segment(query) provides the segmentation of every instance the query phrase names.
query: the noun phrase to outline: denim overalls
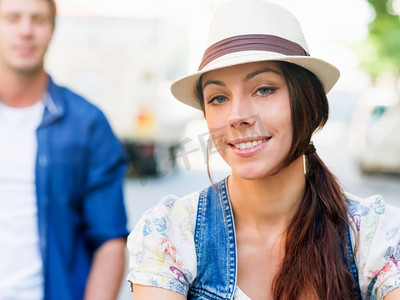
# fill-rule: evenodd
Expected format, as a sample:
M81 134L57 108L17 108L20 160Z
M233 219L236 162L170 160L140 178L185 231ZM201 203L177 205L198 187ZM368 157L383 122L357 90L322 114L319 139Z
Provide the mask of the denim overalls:
M188 299L234 299L237 276L237 253L233 215L226 186L226 179L217 184L217 190L211 186L200 193L198 207L194 237L197 260L197 275L190 288L188 294ZM358 281L358 275L356 266L353 259L349 270L353 279L353 283L356 293L356 300L361 299ZM348 234L348 249L349 255L343 259L347 265L353 253L349 233Z

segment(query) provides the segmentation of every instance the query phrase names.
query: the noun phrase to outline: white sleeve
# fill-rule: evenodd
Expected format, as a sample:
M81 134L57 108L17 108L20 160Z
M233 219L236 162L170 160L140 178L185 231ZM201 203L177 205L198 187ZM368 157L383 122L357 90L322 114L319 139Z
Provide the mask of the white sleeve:
M189 287L196 275L196 256L193 236L197 209L198 192L181 199L172 196L168 196L162 199L159 204L152 208L143 215L128 238L127 246L129 251L129 273L127 279L131 283L163 288L180 293L187 296Z
M356 260L358 269L360 286L363 299L382 299L391 291L400 287L400 209L395 207L387 206L381 196L373 196L366 199L357 199L353 201L349 208L355 222L359 243L356 255Z

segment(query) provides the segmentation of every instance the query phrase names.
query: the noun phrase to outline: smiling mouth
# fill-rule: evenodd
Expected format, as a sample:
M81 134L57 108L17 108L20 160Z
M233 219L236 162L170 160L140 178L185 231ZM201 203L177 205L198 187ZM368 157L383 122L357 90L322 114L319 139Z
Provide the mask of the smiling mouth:
M231 144L229 144L237 149L244 150L256 147L261 144L266 142L267 141L271 139L271 137L267 137L269 138L266 138L250 141Z

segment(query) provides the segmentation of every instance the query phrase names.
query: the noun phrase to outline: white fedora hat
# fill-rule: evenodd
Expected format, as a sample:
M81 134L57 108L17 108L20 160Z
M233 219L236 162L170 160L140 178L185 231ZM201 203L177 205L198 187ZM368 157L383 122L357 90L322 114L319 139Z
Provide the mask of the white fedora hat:
M292 63L307 69L316 75L321 82L326 93L334 86L340 75L339 69L321 59L311 57L300 25L295 16L281 6L261 0L232 0L219 7L215 13L212 21L205 52L198 71L193 74L184 77L174 82L171 86L171 91L175 98L184 103L201 110L200 100L196 96L195 88L197 81L202 74L209 71L245 63L264 61L283 61Z

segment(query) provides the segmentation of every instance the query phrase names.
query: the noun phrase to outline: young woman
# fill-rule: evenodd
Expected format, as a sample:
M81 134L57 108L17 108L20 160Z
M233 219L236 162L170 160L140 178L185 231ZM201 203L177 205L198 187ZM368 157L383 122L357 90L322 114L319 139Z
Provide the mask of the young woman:
M311 141L312 133L324 125L328 117L328 105L326 94L338 80L339 72L335 67L322 60L310 56L299 24L294 16L279 6L259 0L235 0L224 4L216 13L210 30L209 43L198 72L179 80L172 85L172 92L177 99L203 111L214 143L219 153L231 168L231 176L203 190L179 199L171 196L166 197L143 216L129 237L130 269L128 279L132 284L136 299L287 299L333 299L400 299L400 210L386 206L379 195L361 199L343 192L338 182L319 158Z

